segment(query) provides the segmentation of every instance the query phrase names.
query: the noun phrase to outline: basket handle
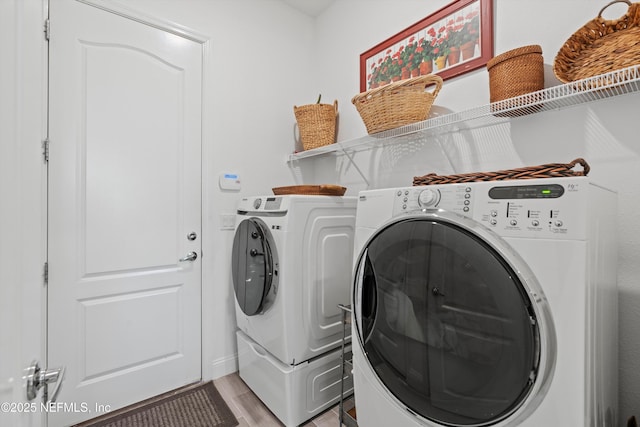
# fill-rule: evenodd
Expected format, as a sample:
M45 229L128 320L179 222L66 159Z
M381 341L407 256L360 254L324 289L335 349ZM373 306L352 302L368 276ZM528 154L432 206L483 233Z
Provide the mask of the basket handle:
M582 158L577 158L572 161L566 165L568 170L570 170L578 164L582 166L583 170L582 172L583 176L587 176L590 171L590 167L588 163Z
M432 93L433 96L436 97L443 85L443 81L441 77L435 74L432 74L419 78L424 80L422 82L416 82L415 79L407 79L370 91L371 94L375 92L380 91L380 93L393 92L399 88L408 87L418 87L418 83L425 89L429 86L435 85L434 91Z
M602 13L610 6L616 3L626 3L630 8L632 5L631 1L627 0L613 0L602 8L599 13L598 16L598 18L602 18Z
M338 101L336 100L335 99L333 104L334 108L336 115L338 111ZM299 106L294 105L293 107L294 113L301 107L297 107ZM311 105L315 105L317 104L313 104Z
M426 81L425 82L425 88L430 85L434 83L435 87L432 93L433 97L436 98L443 85L443 81L441 77L436 75L430 75Z

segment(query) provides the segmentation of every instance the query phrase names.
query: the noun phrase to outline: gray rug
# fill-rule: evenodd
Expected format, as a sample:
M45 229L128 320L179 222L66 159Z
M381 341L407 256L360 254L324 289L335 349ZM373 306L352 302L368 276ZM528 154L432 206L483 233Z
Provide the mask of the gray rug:
M106 418L96 419L95 422L80 424L84 427L230 427L238 425L238 422L228 406L224 401L212 382L207 382L186 390L168 394L157 399L151 399L146 403Z

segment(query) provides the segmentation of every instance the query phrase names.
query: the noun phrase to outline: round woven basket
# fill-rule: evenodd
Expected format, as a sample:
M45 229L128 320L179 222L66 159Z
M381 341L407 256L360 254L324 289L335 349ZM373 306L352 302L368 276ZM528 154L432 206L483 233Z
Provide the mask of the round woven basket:
M426 120L430 109L443 84L442 78L436 75L427 75L407 79L361 93L353 97L352 101L363 121L369 134L376 133L421 121ZM426 88L433 85L433 89L430 93Z
M293 106L295 116L297 121L301 140L304 150L308 150L335 143L336 139L336 122L338 107L338 103L336 99L333 105L329 104L314 104L304 105L299 107Z
M596 18L588 22L568 39L560 49L554 61L553 71L557 78L564 83L592 77L609 72L640 64L640 3L632 3L627 0L615 0L603 7ZM606 8L616 3L626 3L629 7L627 13L619 19L609 20L602 18L602 14Z
M495 102L519 96L544 89L544 66L541 46L537 45L530 45L510 50L491 59L487 62L487 69L489 73L490 93L490 102Z

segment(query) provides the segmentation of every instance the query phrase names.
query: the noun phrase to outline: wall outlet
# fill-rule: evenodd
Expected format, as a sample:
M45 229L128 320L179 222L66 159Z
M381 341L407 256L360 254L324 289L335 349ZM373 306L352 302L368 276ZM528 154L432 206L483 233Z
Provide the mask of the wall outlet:
M220 217L220 225L221 223L220 229L223 230L234 230L235 228L235 215L233 214L221 214Z

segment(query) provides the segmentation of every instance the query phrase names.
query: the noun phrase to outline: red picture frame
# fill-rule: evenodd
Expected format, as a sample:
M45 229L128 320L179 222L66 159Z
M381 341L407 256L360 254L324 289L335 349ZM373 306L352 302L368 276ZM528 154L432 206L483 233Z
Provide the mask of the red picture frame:
M493 57L493 0L457 0L444 7L370 49L360 55L360 92L383 86L388 83L424 74L437 74L444 80L460 75L483 66Z

